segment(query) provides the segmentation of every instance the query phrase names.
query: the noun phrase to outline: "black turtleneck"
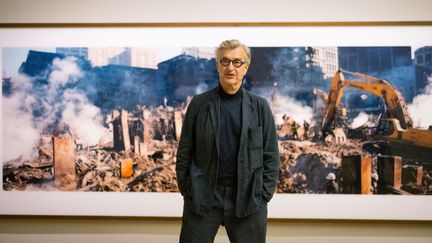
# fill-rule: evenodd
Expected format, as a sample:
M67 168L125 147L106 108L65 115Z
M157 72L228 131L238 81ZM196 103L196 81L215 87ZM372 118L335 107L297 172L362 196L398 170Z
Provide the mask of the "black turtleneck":
M220 116L219 139L219 159L218 180L231 181L232 185L236 185L237 165L239 145L241 132L242 110L242 87L234 94L227 94L219 83L220 107Z

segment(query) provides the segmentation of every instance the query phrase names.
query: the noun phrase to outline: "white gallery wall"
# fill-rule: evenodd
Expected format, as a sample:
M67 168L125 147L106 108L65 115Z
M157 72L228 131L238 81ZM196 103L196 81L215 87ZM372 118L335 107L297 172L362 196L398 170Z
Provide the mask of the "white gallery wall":
M250 22L259 23L270 22L422 22L432 23L432 0L364 0L360 1L346 0L259 0L255 1L235 0L228 1L190 0L125 0L121 1L115 0L0 0L0 24L21 23L217 23ZM161 219L157 218L75 217L60 217L0 216L0 242L120 242L159 242L164 243L177 242L181 221L177 218ZM270 221L268 232L268 243L285 242L370 242L393 243L404 242L421 243L432 242L432 222L385 221L290 220L286 221ZM216 241L217 243L228 242L225 231L220 229Z
M428 0L346 0L259 0L255 1L239 0L221 0L217 1L201 0L186 0L182 1L174 0L125 0L121 1L115 0L37 0L33 1L25 0L0 0L0 23L7 23L108 23L124 23L155 22L159 23L174 22L315 22L352 21L356 22L371 21L432 21L432 1Z

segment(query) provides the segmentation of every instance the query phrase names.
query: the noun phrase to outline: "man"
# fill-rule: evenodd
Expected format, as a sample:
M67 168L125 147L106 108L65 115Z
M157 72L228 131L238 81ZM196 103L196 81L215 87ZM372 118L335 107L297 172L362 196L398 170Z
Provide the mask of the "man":
M330 172L326 177L327 182L326 185L326 193L329 194L338 194L339 192L339 186L337 182L336 181L336 175L334 173Z
M179 189L184 199L184 206L180 243L202 243L213 242L219 226L224 225L231 242L265 243L267 215L267 204L270 200L275 190L279 167L279 154L274 121L272 113L266 100L253 94L242 88L243 79L248 69L251 59L250 49L237 40L228 40L221 43L216 52L216 63L219 76L219 86L193 97L186 112L178 148L176 170Z

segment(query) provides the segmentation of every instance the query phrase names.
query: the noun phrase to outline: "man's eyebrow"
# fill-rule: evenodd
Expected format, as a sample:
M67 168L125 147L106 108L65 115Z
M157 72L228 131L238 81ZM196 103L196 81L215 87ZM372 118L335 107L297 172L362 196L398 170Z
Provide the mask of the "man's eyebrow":
M231 59L227 57L222 57L221 59L235 60L242 60L242 58L237 58Z

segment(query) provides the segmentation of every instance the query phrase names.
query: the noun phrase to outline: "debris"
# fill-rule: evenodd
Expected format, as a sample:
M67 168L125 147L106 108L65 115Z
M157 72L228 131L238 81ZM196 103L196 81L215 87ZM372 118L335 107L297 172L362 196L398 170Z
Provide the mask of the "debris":
M62 135L53 138L53 156L54 166L55 180L57 185L60 190L71 191L76 190L76 186L75 153L75 144L73 138L69 135ZM46 156L43 153L42 156Z
M420 186L422 185L423 177L423 166L415 165L406 165L402 166L402 184L406 185L408 184Z
M121 171L120 173L122 178L127 178L132 176L133 174L133 164L132 159L128 159L130 158L126 159L125 159L120 162L121 169L119 170Z
M379 178L378 183L378 193L387 193L388 186L395 189L400 190L402 183L402 162L401 157L397 156L378 156L378 174Z
M114 191L118 192L127 191L164 192L178 191L175 174L175 153L179 134L175 133L181 126L183 114L181 110L163 106L153 109L138 107L134 112L120 111L113 111L111 116L106 120L112 124L113 134L113 142L110 148L109 143L103 143L90 147L84 147L77 144L78 137L75 137L67 124L62 123L54 129L55 133L42 135L40 144L38 146L38 157L30 160L24 160L20 158L6 162L3 167L3 190L57 190L80 191Z
M47 128L35 150L36 158L30 159L19 158L5 162L3 166L3 189L8 191L21 190L111 191L118 192L136 191L147 192L178 192L175 170L175 155L187 102L176 108L166 105L155 108L139 107L132 111L113 110L106 120L107 134L111 134L111 138L101 140L98 144L88 147L83 145L67 124L61 123L50 133ZM334 136L330 142L315 139L319 132L319 126L315 125L316 121L295 122L290 116L284 114L282 124L277 125L281 163L277 185L277 193L378 193L379 182L384 184L385 193L399 193L432 194L432 178L430 168L418 166L405 166L401 183L397 182L397 174L393 167L399 164L391 162L377 162L376 154L366 150L368 141L361 137L352 138L350 132L346 133L341 129L340 135ZM395 173L388 178L389 171ZM368 152L374 156L362 155ZM378 176L374 177L375 172Z
M372 180L371 182L372 168L372 163L371 156L367 154L359 154L357 155L343 156L342 159L341 177L343 178L341 192L345 194L370 194L371 190Z

